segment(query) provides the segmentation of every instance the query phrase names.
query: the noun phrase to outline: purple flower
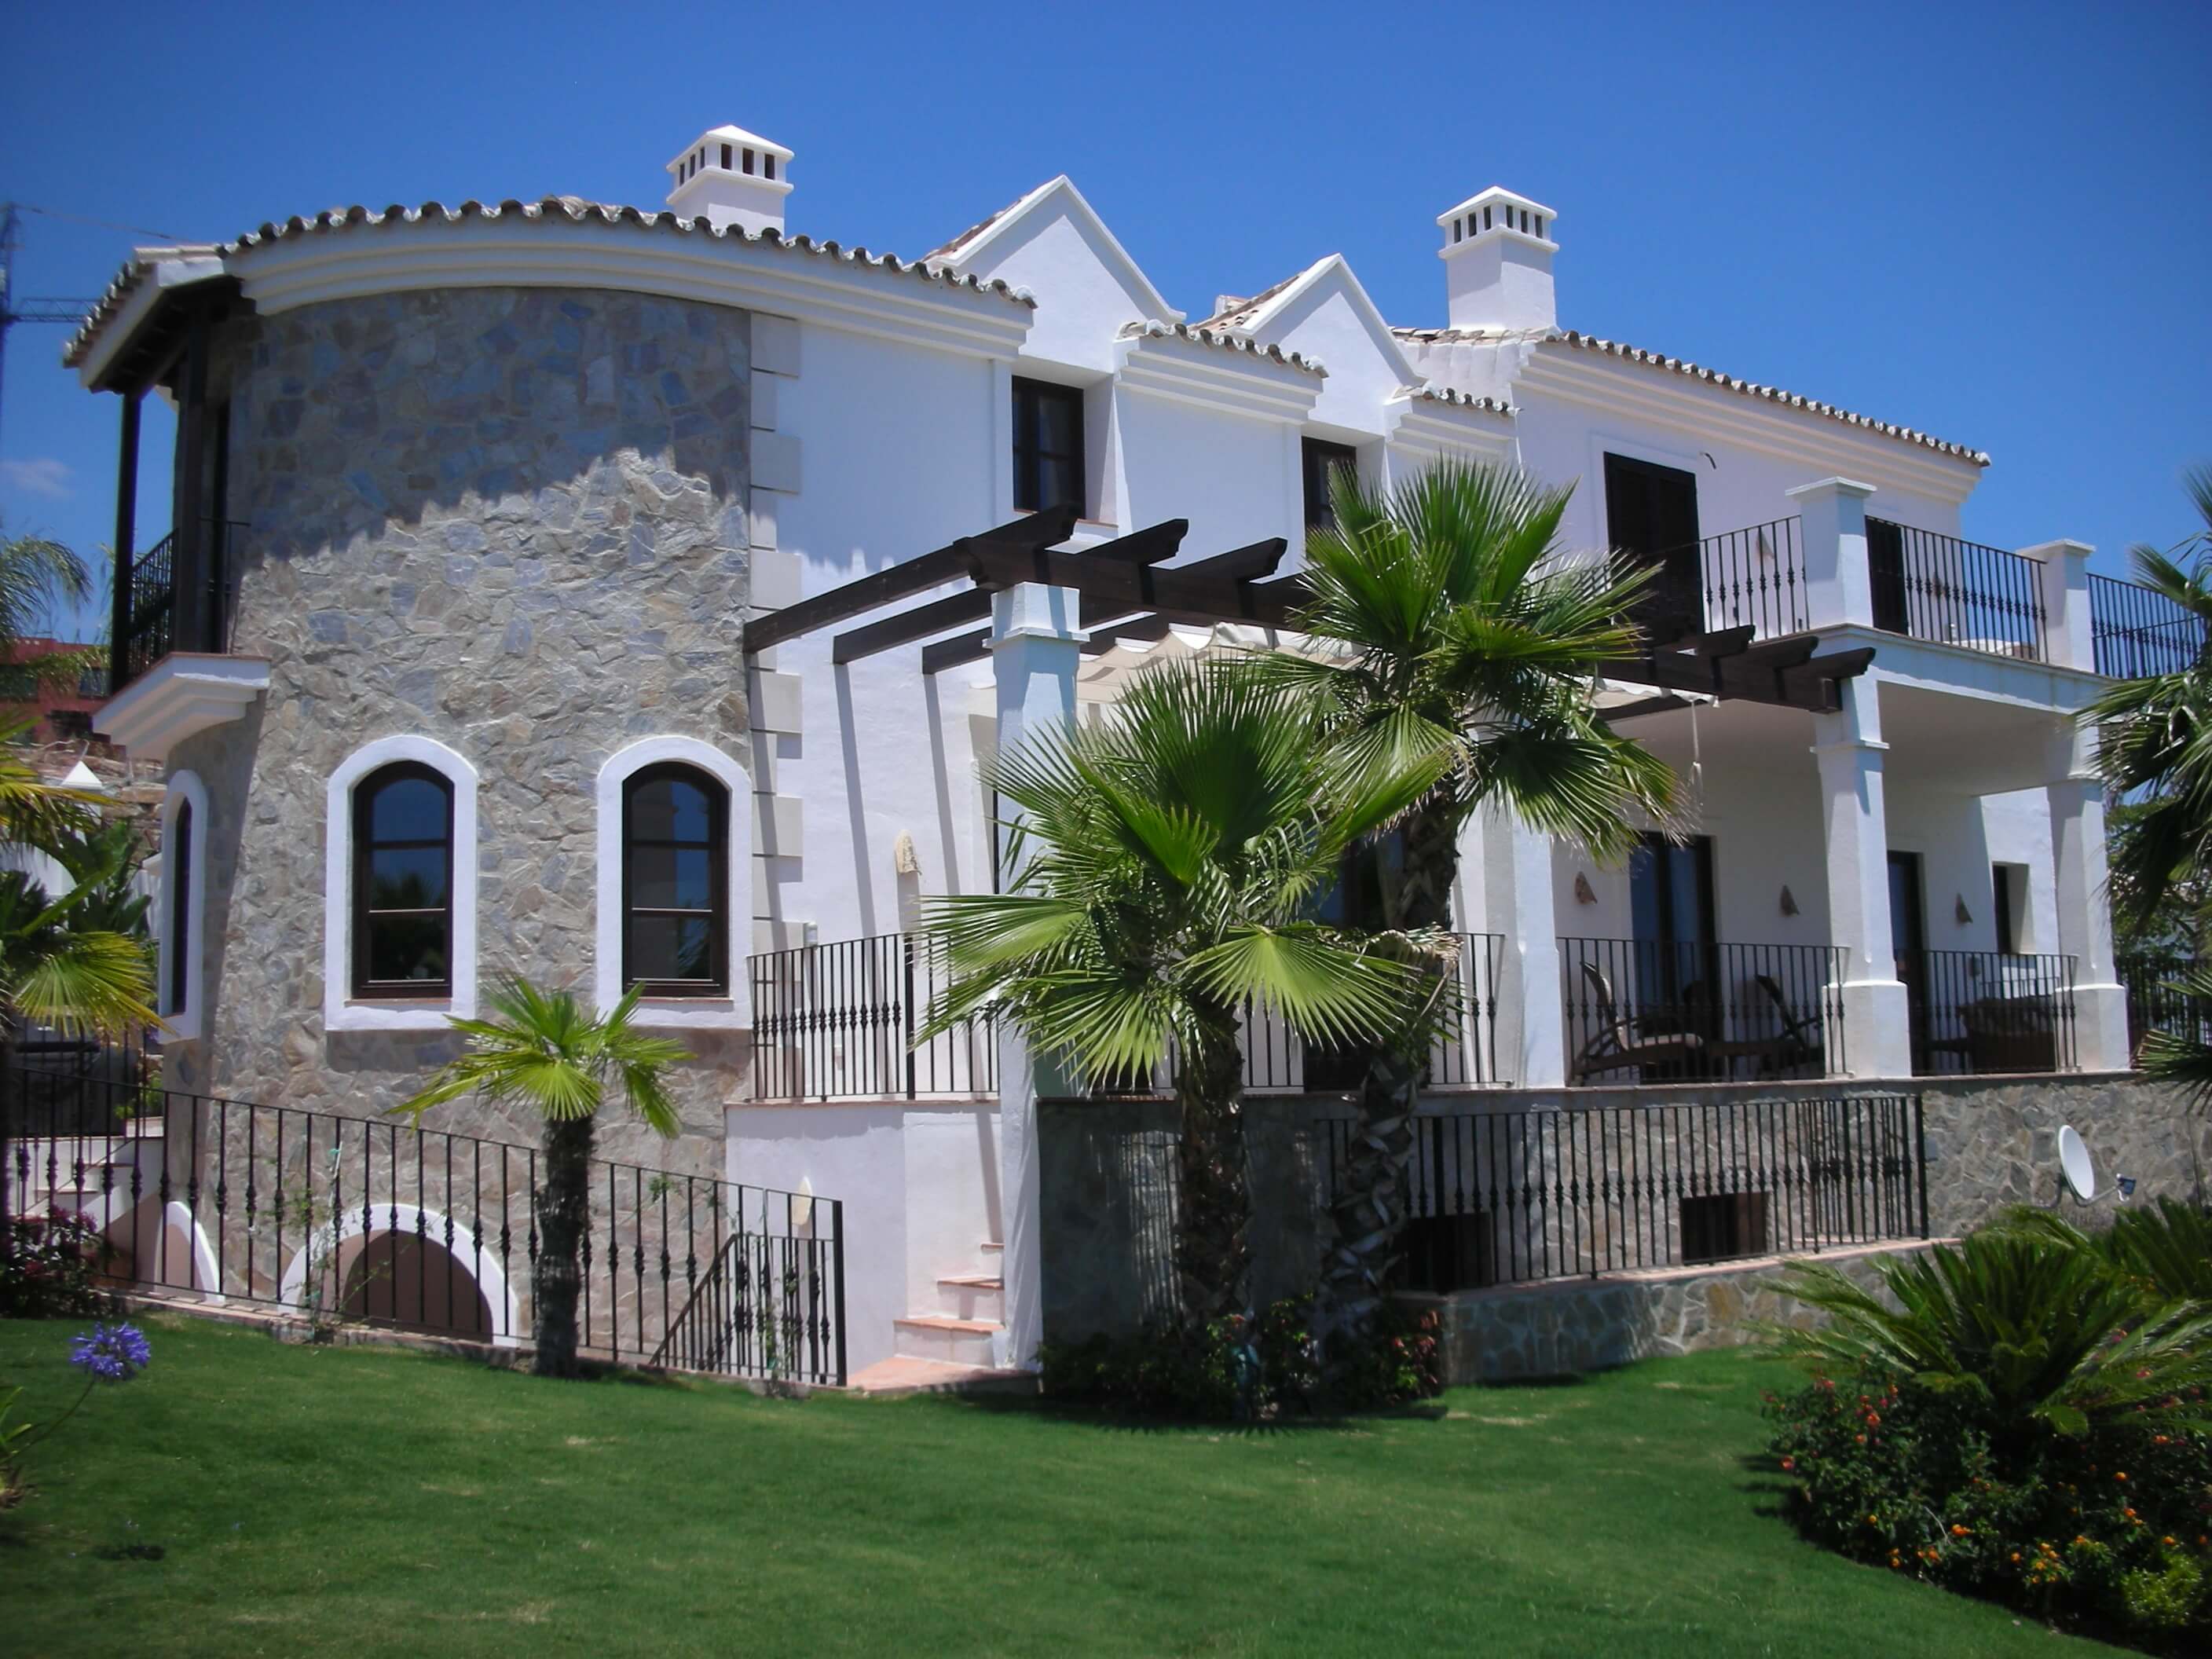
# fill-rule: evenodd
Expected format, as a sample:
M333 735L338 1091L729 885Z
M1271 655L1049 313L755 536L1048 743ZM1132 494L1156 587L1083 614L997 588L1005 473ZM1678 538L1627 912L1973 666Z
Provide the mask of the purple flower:
M150 1362L150 1348L143 1334L133 1325L121 1324L112 1327L97 1324L90 1336L81 1334L73 1339L70 1363L84 1370L94 1378L118 1382L126 1381Z

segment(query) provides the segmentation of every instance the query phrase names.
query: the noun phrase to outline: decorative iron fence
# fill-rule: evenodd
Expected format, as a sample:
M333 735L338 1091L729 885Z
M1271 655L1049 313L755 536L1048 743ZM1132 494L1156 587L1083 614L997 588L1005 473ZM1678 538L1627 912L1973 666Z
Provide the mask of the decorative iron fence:
M1845 961L1842 947L1562 937L1559 945L1570 1084L1827 1077L1844 1074L1846 1060L1840 991Z
M2075 989L2077 962L2074 957L1963 951L1923 951L1899 959L1907 986L1912 1062L1916 1075L2069 1071L2076 1066Z
M268 1304L307 1315L507 1344L530 1337L541 1240L538 1151L459 1133L212 1097L130 1082L76 1079L66 1094L45 1088L52 1076L18 1069L8 1075L0 1103L0 1214L40 1222L56 1211L80 1218L98 1241L100 1271L122 1286ZM667 1364L732 1375L841 1384L846 1375L842 1202L594 1158L579 1315L582 1351L606 1361ZM88 1114L81 1103L106 1091L110 1097Z
M133 556L127 571L118 576L129 584L128 632L116 645L112 680L118 691L171 652L175 614L174 572L175 536L173 531L148 549Z
M1716 632L1750 625L1756 639L1771 639L1804 631L1809 627L1806 580L1799 538L1799 519L1790 517L1704 538L1699 544L1707 629Z
M2116 957L2116 976L2125 990L2129 1032L2129 1051L2131 1060L2139 1054L2143 1040L2155 1030L2191 1042L2212 1044L2212 1000L2197 995L2184 988L2182 981L2203 965L2198 959L2168 954L2130 953Z
M2098 673L2118 678L2138 678L2185 672L2197 661L2205 649L2208 631L2203 619L2164 595L2143 585L2093 574L2088 578L2094 668Z
M1492 1087L1506 1081L1500 1071L1497 1031L1499 984L1505 940L1495 933L1458 933L1443 1028L1431 1045L1425 1086L1442 1091ZM1279 1018L1262 1009L1248 1006L1243 1020L1244 1087L1249 1092L1291 1093L1356 1088L1367 1066L1367 1050L1318 1050L1306 1045Z
M2013 552L1870 517L1866 521L1872 606L1875 627L1917 639L1948 643L2002 656L2047 661L2039 564Z
M996 1040L988 1022L973 1021L917 1044L930 1009L949 982L949 966L941 944L925 935L893 933L753 956L747 963L753 1011L752 1097L757 1100L813 1100L993 1096L997 1089Z
M1928 1236L1927 1176L1920 1098L1893 1095L1486 1112L1420 1116L1408 1175L1412 1219L1405 1236L1407 1287L1438 1292L1558 1278L1687 1266L1749 1256L1805 1253ZM1332 1192L1344 1165L1350 1121L1325 1123L1324 1178Z

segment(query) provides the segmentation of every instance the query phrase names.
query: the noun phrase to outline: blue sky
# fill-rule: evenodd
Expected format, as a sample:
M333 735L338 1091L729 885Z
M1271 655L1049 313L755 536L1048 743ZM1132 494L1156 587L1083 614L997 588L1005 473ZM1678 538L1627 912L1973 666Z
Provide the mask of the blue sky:
M2094 542L2116 574L2129 542L2173 543L2195 527L2177 480L2185 465L2212 459L2212 116L2203 97L2212 8L2197 3L1655 7L1652 5L1177 7L746 6L109 6L15 10L0 67L0 198L205 240L330 205L567 193L659 206L664 161L708 124L734 120L794 149L792 228L915 256L1055 173L1069 173L1173 303L1200 315L1218 292L1250 293L1331 251L1345 252L1386 314L1406 325L1443 320L1433 217L1471 192L1502 182L1559 211L1561 321L1986 448L1996 459L1965 514L1970 537L2009 547L2066 534ZM62 329L23 325L9 338L0 424L0 521L94 550L112 535L116 403L84 393L57 363ZM33 216L16 271L16 294L95 295L142 236Z

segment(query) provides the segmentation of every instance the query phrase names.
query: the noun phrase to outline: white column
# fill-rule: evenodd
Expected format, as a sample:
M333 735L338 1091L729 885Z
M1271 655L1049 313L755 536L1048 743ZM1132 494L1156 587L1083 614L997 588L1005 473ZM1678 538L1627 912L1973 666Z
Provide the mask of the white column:
M2056 874L2055 894L2058 951L2075 957L2075 1022L2076 1064L2086 1071L2121 1071L2130 1065L2125 990L2117 982L2106 881L2106 794L2094 767L2094 732L2067 720L2054 731L2050 743L2051 775L2047 793Z
M2087 561L2094 550L2093 545L2065 538L2020 550L2020 556L2037 562L2045 632L2045 660L2054 665L2094 672L2094 635L2090 607Z
M1816 629L1847 624L1872 627L1874 619L1865 526L1865 501L1874 492L1874 486L1832 476L1785 492L1796 505L1810 627Z
M1041 1167L1037 1136L1037 1097L1060 1086L1057 1079L1043 1076L1020 1032L1003 1028L999 1034L999 1118L1004 1328L994 1358L1001 1366L1033 1367L1042 1332ZM996 696L997 753L1005 756L1073 726L1076 713L1076 678L1079 665L1079 595L1074 590L1025 583L994 594L992 648Z
M1840 711L1815 716L1815 745L1822 793L1827 895L1832 943L1844 949L1844 978L1841 988L1847 1075L1855 1078L1904 1078L1911 1075L1907 991L1897 976L1889 897L1883 757L1877 684L1864 677L1839 682Z
M1530 828L1509 809L1493 808L1470 819L1461 836L1462 884L1470 897L1480 896L1480 930L1502 935L1497 1037L1499 1070L1504 1079L1524 1088L1559 1087L1565 1082L1565 1036L1554 900L1552 838Z

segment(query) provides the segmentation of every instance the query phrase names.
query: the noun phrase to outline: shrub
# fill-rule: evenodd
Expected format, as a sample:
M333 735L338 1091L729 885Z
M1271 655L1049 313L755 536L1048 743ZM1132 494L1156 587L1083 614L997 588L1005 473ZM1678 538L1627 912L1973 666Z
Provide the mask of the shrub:
M112 1299L97 1283L94 1269L103 1245L94 1231L77 1215L57 1207L42 1216L0 1218L0 1316L27 1318L97 1315L106 1310Z
M1768 1405L1778 1427L1770 1449L1791 1486L1791 1513L1808 1537L1856 1559L2025 1608L2049 1620L2110 1623L2137 1637L2212 1636L2212 1438L2157 1421L2154 1413L2073 1436L2044 1432L2007 1451L1994 1444L1985 1411L1970 1395L1904 1384L1823 1379Z
M1305 1296L1276 1302L1251 1319L1237 1315L1202 1325L1157 1322L1139 1336L1096 1336L1075 1344L1046 1344L1039 1351L1044 1389L1048 1395L1098 1401L1146 1415L1250 1421L1276 1417L1291 1409L1378 1409L1434 1395L1440 1388L1434 1314L1414 1316L1392 1307L1371 1342L1343 1369L1345 1378L1334 1398L1322 1398L1321 1366L1311 1330L1312 1297Z

